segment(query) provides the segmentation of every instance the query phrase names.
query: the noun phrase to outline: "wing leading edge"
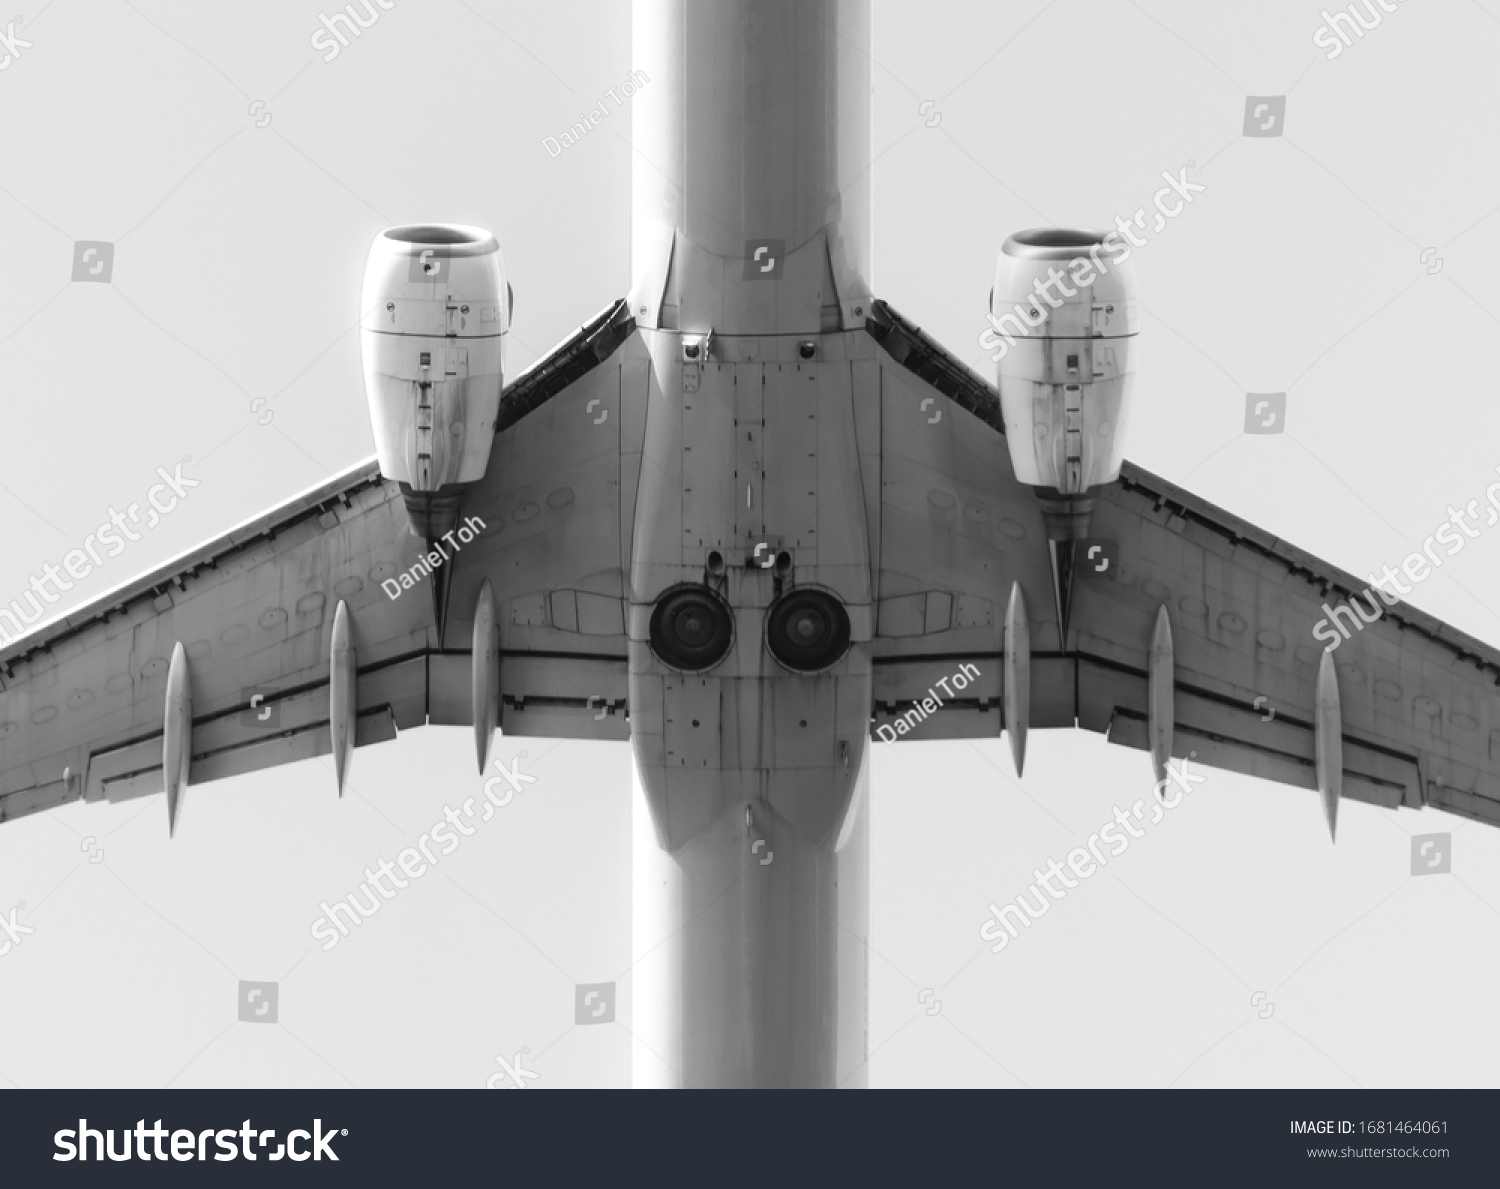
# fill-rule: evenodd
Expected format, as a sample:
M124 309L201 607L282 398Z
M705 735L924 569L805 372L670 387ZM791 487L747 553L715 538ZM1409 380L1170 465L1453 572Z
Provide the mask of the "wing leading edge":
M431 604L418 597L390 601L378 583L414 564L424 544L411 534L398 490L382 480L372 459L17 642L0 655L0 821L73 800L122 800L162 790L164 712L170 659L181 642L191 680L190 785L330 751L328 684L331 626L338 602L346 601L357 625L360 667L357 740L363 743L394 737L396 728L420 723L425 711L423 671L431 621Z
M1082 567L1073 595L1065 647L1053 605L1044 527L1030 492L1013 479L996 390L883 303L876 302L869 330L882 347L882 487L875 731L901 724L904 738L980 737L1000 733L1003 607L1018 582L1031 613L1030 727L1083 726L1125 746L1149 749L1151 648L1158 615L1165 608L1171 636L1172 756L1303 787L1317 788L1318 676L1329 628L1313 635L1332 607L1369 606L1366 583L1129 462L1101 495L1091 531L1111 567ZM1331 654L1338 693L1343 795L1388 807L1430 805L1480 821L1500 825L1500 652L1406 604L1377 601L1380 616L1343 638ZM967 660L982 672L960 693L951 676Z
M591 401L618 409L633 325L616 302L507 387L490 468L465 503L476 536L449 557L453 597L470 599L439 641L431 597L414 588L430 581L429 545L414 533L398 486L381 478L374 458L0 649L0 822L79 799L117 801L164 791L163 756L171 659L181 643L191 695L188 784L192 785L331 752L336 609L346 605L347 640L354 653L355 744L383 741L424 722L472 724L470 632L478 585L490 575L501 607L502 730L509 733L626 738L621 545L630 527L618 480L623 414L612 415L614 436L585 432L568 412ZM569 499L546 498L569 473L576 476Z

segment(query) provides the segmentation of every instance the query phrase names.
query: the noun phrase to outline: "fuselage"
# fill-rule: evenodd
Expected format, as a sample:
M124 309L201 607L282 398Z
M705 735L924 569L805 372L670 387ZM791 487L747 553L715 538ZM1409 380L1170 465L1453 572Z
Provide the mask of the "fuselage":
M697 5L682 1L633 5L632 68L648 76L633 100L633 318L651 361L630 548L629 698L632 745L658 843L671 858L657 902L660 928L636 933L672 939L652 951L662 995L635 995L636 1030L661 1081L673 1084L740 1086L859 1084L863 1067L865 864L860 788L872 702L873 567L866 478L878 453L873 406L874 343L862 329L869 306L870 17L867 3L745 2Z

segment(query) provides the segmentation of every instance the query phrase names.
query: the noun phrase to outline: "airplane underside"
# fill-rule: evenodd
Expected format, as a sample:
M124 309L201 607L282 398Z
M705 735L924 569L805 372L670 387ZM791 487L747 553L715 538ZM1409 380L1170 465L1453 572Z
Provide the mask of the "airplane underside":
M1363 582L1124 460L1139 316L1120 232L1035 228L1002 241L981 345L997 368L984 378L877 297L871 287L871 21L868 0L637 0L632 9L632 276L628 292L516 377L504 365L515 301L497 235L475 226L417 222L380 231L369 250L360 310L365 386L376 456L52 622L0 605L0 823L75 800L114 801L162 793L174 836L190 786L331 753L340 796L358 748L427 723L470 726L482 775L497 735L629 741L643 795L635 832L632 1030L639 1084L709 1087L864 1085L867 1073L870 741L1007 737L1019 776L1029 728L1082 727L1149 754L1159 787L1172 758L1318 790L1331 835L1341 797L1500 822L1500 653L1389 595L1363 591L1375 620L1345 608ZM1185 168L1154 201L1193 201Z
M855 790L864 765L872 692L872 574L856 408L876 408L859 387L874 380L874 344L861 330L814 336L715 337L645 331L640 336L650 361L631 572L635 591L665 590L654 601L630 606L629 700L633 749L660 843L677 863L682 1077L686 1085L834 1085L839 1017L863 1003L864 987L840 976L839 870L866 870L865 855L849 853ZM844 946L866 934L862 890L847 889Z

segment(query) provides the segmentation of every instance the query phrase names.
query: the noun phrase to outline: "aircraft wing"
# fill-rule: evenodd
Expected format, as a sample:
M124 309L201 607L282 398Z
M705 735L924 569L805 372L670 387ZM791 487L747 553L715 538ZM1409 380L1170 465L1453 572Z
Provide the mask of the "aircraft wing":
M1082 558L1068 618L1070 649L1061 649L1045 531L1034 500L1013 478L996 391L881 302L869 329L882 349L880 546L875 725L886 724L920 704L941 677L955 697L936 687L942 705L903 738L995 736L1000 730L1000 648L1006 596L1016 580L1025 593L1031 626L1031 727L1075 726L1105 733L1111 742L1148 749L1148 662L1158 610L1165 605L1173 639L1174 757L1314 789L1318 673L1331 628L1313 629L1354 594L1370 615L1365 583L1128 462L1117 481L1104 489L1091 523L1093 559ZM1428 805L1500 825L1500 652L1403 603L1385 607L1379 618L1344 638L1333 651L1340 708L1344 795L1388 807ZM966 661L981 671L961 692L952 677Z
M884 303L876 301L867 327L879 346L878 499L868 500L877 583L874 646L874 727L887 726L927 700L941 703L939 711L918 721L903 738L922 739L997 736L1001 730L1001 650L1006 601L1013 580L1034 596L1032 633L1034 685L1053 680L1052 658L1061 656L1054 618L1041 624L1050 604L1050 565L1041 513L1029 489L1015 481L1005 442L998 394L984 381ZM1031 721L1036 726L1074 725L1071 715L1034 694ZM966 662L979 669L979 676L957 690L953 678Z
M502 706L499 723L504 734L624 740L627 678L626 587L638 465L626 465L641 453L650 360L622 300L591 321L504 391L494 450L482 489L465 501L465 509L486 521L487 529L458 556L441 659L443 692L429 722L471 724L470 661L473 613L482 580L491 580L500 628Z
M381 478L374 458L89 604L0 648L0 822L78 799L118 801L162 791L166 680L175 644L184 645L192 702L189 786L330 752L331 635L337 603L347 603L356 655L357 746L394 738L398 730L426 723L472 723L470 653L474 602L483 577L491 577L499 612L504 732L624 739L623 549L633 499L621 501L619 456L625 428L619 402L630 364L633 325L617 302L506 388L487 476L467 496L463 510L486 524L449 562L446 630L440 640L430 582L419 570L411 588L400 582L429 548L414 532L398 485Z

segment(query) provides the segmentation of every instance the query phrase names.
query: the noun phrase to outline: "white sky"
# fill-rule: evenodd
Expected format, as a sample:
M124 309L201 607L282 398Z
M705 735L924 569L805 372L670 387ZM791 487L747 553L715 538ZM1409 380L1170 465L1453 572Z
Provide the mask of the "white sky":
M5 378L0 598L8 599L186 454L201 485L166 521L76 590L82 602L373 453L353 328L368 241L385 225L422 219L477 223L499 236L518 300L510 370L519 370L629 287L629 154L624 118L552 158L542 144L631 69L626 5L402 1L330 63L311 50L315 4L53 3L18 9L29 48L0 75L0 372ZM1397 561L1495 477L1500 407L1492 398L1500 189L1494 158L1500 4L1404 5L1332 62L1313 43L1322 3L879 4L875 7L875 291L976 368L995 256L1007 233L1044 224L1105 226L1142 206L1181 167L1208 190L1132 257L1144 313L1129 458L1356 574ZM1014 781L1004 742L873 745L872 1085L1494 1085L1500 1021L1482 1007L1500 971L1500 835L1446 816L1344 804L1333 850L1314 794L1222 773L998 956L977 937L988 911L1149 788L1147 757L1080 732L1033 732L1025 781ZM0 1046L0 1085L476 1085L523 1046L538 1087L629 1084L627 1024L574 1027L573 985L619 979L630 967L630 758L627 745L500 740L502 758L524 746L538 782L334 952L323 954L306 932L319 911L477 789L468 728L426 728L358 753L342 804L327 760L199 787L170 846L163 800L64 809L0 829L0 908L35 929L0 964ZM1499 642L1500 531L1476 540L1413 595L1415 604L1484 639ZM235 1023L238 979L281 982L277 1026ZM1412 880L1409 835L1453 832L1453 874ZM1288 392L1287 434L1244 436L1245 392ZM1243 138L1245 95L1288 95L1285 138ZM70 283L72 242L116 243L111 285Z

